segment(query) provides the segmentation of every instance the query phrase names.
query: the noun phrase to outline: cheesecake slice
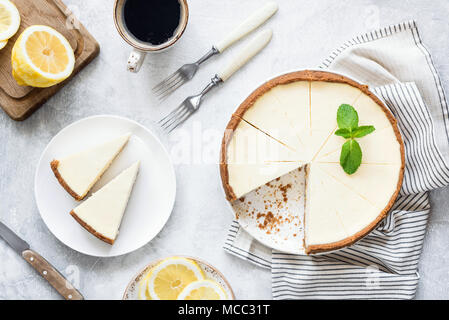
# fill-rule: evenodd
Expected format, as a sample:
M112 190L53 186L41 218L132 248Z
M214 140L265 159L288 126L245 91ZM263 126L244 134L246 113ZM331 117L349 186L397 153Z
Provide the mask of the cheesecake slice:
M345 185L323 170L319 163L314 163L307 166L305 215L304 219L305 229L304 245L306 253L314 253L325 252L350 245L359 239L361 235L366 234L367 230L371 230L386 214L384 210L387 204L381 203L372 203L357 193L349 186ZM384 177L380 176L377 182L378 186ZM374 166L372 169L377 170Z
M257 129L240 118L234 117L228 126L226 136L223 142L227 147L222 148L221 161L221 174L227 177L223 181L226 194L228 200L234 200L239 198L258 187L303 165L304 161L296 152Z
M299 153L304 149L300 138L297 134L296 127L302 127L307 122L308 116L308 83L304 81L305 82L283 85L283 90L280 90L276 87L266 92L261 96L256 92L247 101L247 108L243 108L237 111L234 115L241 118L269 136ZM288 94L282 94L286 91L288 93L297 93L292 97L288 97Z
M60 159L53 160L50 165L55 175L59 182L68 193L78 201L84 199L89 191L111 164L116 157L123 149L129 140L131 132L111 140L67 157Z
M139 168L140 162L136 162L131 166L123 171L111 181L96 192L85 201L77 207L73 209L70 213L85 229L101 240L109 244L113 244L118 234L120 225L131 193L134 185Z
M335 202L347 200L348 199L338 199L334 192L329 192L329 188L326 188L329 182L326 178L325 174L314 168L314 165L308 165L306 168L306 182L304 220L305 229L304 236L304 246L307 253L325 251L333 248L344 239L349 236L343 225L337 213Z

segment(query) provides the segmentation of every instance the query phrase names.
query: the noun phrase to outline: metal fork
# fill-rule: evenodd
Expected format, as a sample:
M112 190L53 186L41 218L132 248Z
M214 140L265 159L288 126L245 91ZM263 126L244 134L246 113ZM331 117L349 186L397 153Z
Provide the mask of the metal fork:
M214 45L206 54L197 61L195 63L185 64L167 78L158 84L152 89L154 93L159 99L159 100L163 100L167 97L178 88L185 83L194 77L194 76L198 70L200 65L207 60L220 52Z
M226 37L215 45L202 57L196 62L184 65L164 80L158 84L152 89L154 93L160 100L164 100L166 98L173 92L188 81L192 79L198 70L200 65L215 55L224 51L233 44L247 35L257 28L272 16L278 10L278 5L274 2L270 1L254 13L235 29Z
M224 69L213 77L210 82L199 94L188 97L174 110L158 122L164 130L171 132L190 117L194 113L199 109L205 95L212 89L228 79L238 70L263 49L268 44L272 37L272 30L264 30L256 35L231 61Z

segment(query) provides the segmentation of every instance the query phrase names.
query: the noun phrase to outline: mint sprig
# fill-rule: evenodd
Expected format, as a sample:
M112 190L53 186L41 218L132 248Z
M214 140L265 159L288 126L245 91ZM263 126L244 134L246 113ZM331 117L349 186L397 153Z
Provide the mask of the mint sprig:
M346 173L350 175L356 172L361 164L362 158L362 151L360 145L355 139L363 137L375 131L374 126L358 126L359 119L357 111L350 105L346 104L341 104L337 112L337 118L338 130L336 130L335 135L343 137L348 140L342 146L340 157L340 165Z

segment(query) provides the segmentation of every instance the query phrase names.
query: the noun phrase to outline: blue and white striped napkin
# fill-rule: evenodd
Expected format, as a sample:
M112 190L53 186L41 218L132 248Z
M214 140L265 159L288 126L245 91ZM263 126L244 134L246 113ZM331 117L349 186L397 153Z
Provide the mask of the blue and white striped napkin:
M419 278L417 269L430 210L428 191L449 185L449 111L440 80L428 51L423 45L415 22L411 21L367 33L352 39L333 52L320 67L348 75L366 84L384 101L396 118L404 140L406 163L403 186L392 210L385 220L371 233L351 247L325 255L315 256L306 256L287 254L269 249L255 240L241 228L236 220L232 223L224 247L225 251L272 271L272 291L274 299L410 299L414 297Z

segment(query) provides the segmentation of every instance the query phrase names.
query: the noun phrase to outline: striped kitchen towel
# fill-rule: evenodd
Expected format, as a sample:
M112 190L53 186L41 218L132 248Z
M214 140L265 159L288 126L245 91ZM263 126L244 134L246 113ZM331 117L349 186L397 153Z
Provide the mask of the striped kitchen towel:
M405 144L406 165L403 185L397 200L389 215L374 231L351 247L325 255L307 256L287 254L270 249L257 242L234 221L231 226L224 247L227 252L252 262L261 267L272 269L272 291L274 299L410 299L414 297L419 280L418 265L430 210L428 191L449 185L449 134L448 107L440 80L429 53L422 43L416 23L411 21L371 32L355 37L333 52L319 67L345 74L367 84L385 103L397 119Z

